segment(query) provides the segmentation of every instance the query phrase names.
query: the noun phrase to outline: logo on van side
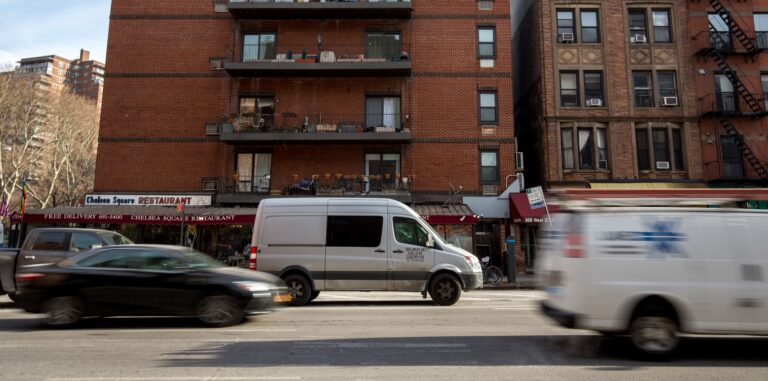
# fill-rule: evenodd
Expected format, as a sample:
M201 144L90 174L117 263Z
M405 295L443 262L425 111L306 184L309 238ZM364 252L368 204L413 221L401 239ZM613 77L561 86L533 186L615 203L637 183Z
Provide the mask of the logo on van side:
M675 255L683 257L687 257L684 248L677 243L687 241L687 236L678 231L681 223L681 219L661 220L645 220L647 231L616 231L604 233L603 240L608 241L625 241L648 242L648 252L650 257L663 257L667 255ZM623 252L627 254L637 254L634 252Z

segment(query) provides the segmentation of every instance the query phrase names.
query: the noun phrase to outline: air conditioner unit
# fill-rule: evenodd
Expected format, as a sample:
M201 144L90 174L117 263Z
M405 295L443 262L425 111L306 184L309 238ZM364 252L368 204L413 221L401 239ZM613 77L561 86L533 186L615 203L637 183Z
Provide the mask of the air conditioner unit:
M647 37L644 35L638 34L630 38L630 42L633 43L647 43Z
M665 170L671 169L670 168L670 163L667 161L657 161L656 164L656 169Z
M574 42L575 38L573 33L561 33L560 35L559 33L559 38L560 42L565 43L569 43Z
M663 97L663 98L662 102L663 106L671 107L674 106L678 106L678 97L673 96L669 96L667 97Z
M608 168L608 161L606 160L598 160L598 169L607 170Z
M210 59L209 62L209 66L211 70L223 70L224 68L224 60L222 59Z
M493 10L493 1L478 1L478 9L481 10L488 11Z
M207 123L205 126L206 135L209 136L217 136L221 134L221 125L217 123Z
M206 191L216 191L218 188L218 181L214 180L207 180L203 182L203 190Z
M602 107L603 104L602 99L596 98L592 98L587 100L586 105L589 107Z
M496 185L483 185L482 188L482 192L483 196L494 196L498 195L498 186Z
M516 164L516 170L523 170L524 168L524 153L522 152L516 152L516 157L515 155L516 161L515 166Z

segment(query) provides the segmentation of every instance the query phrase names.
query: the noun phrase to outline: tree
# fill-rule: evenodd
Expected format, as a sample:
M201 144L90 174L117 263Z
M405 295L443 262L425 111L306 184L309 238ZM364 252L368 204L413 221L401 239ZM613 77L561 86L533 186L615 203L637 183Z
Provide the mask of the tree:
M60 92L49 91L38 78L15 72L0 74L0 141L4 143L0 155L0 179L3 193L11 200L12 210L18 209L23 177L29 177L27 207L47 208L62 205L75 205L92 189L94 176L99 119L98 108L84 98L66 91Z

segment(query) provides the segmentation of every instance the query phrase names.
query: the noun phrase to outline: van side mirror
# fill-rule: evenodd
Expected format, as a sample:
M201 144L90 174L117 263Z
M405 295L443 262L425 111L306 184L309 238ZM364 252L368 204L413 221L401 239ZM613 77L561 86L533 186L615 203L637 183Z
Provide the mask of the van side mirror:
M430 235L427 240L426 245L426 247L430 248L434 248L435 244L434 238Z

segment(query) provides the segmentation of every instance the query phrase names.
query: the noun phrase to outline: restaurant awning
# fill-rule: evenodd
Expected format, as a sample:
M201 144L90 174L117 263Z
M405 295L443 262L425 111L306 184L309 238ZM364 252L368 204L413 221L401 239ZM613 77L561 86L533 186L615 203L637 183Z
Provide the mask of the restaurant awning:
M528 198L527 193L510 193L510 216L513 224L529 223L543 223L547 222L547 212L545 208L531 209ZM553 210L553 206L549 206L550 210L550 214Z
M426 220L430 225L447 225L470 224L474 224L478 222L478 217L466 204L448 204L446 205L438 204L415 205L414 210Z
M183 218L184 224L195 225L251 224L254 224L257 208L190 207L186 207L183 214L174 207L135 206L89 206L87 207L60 207L38 210L28 210L24 217L24 222L42 224L67 223L123 224L168 225L180 224Z

